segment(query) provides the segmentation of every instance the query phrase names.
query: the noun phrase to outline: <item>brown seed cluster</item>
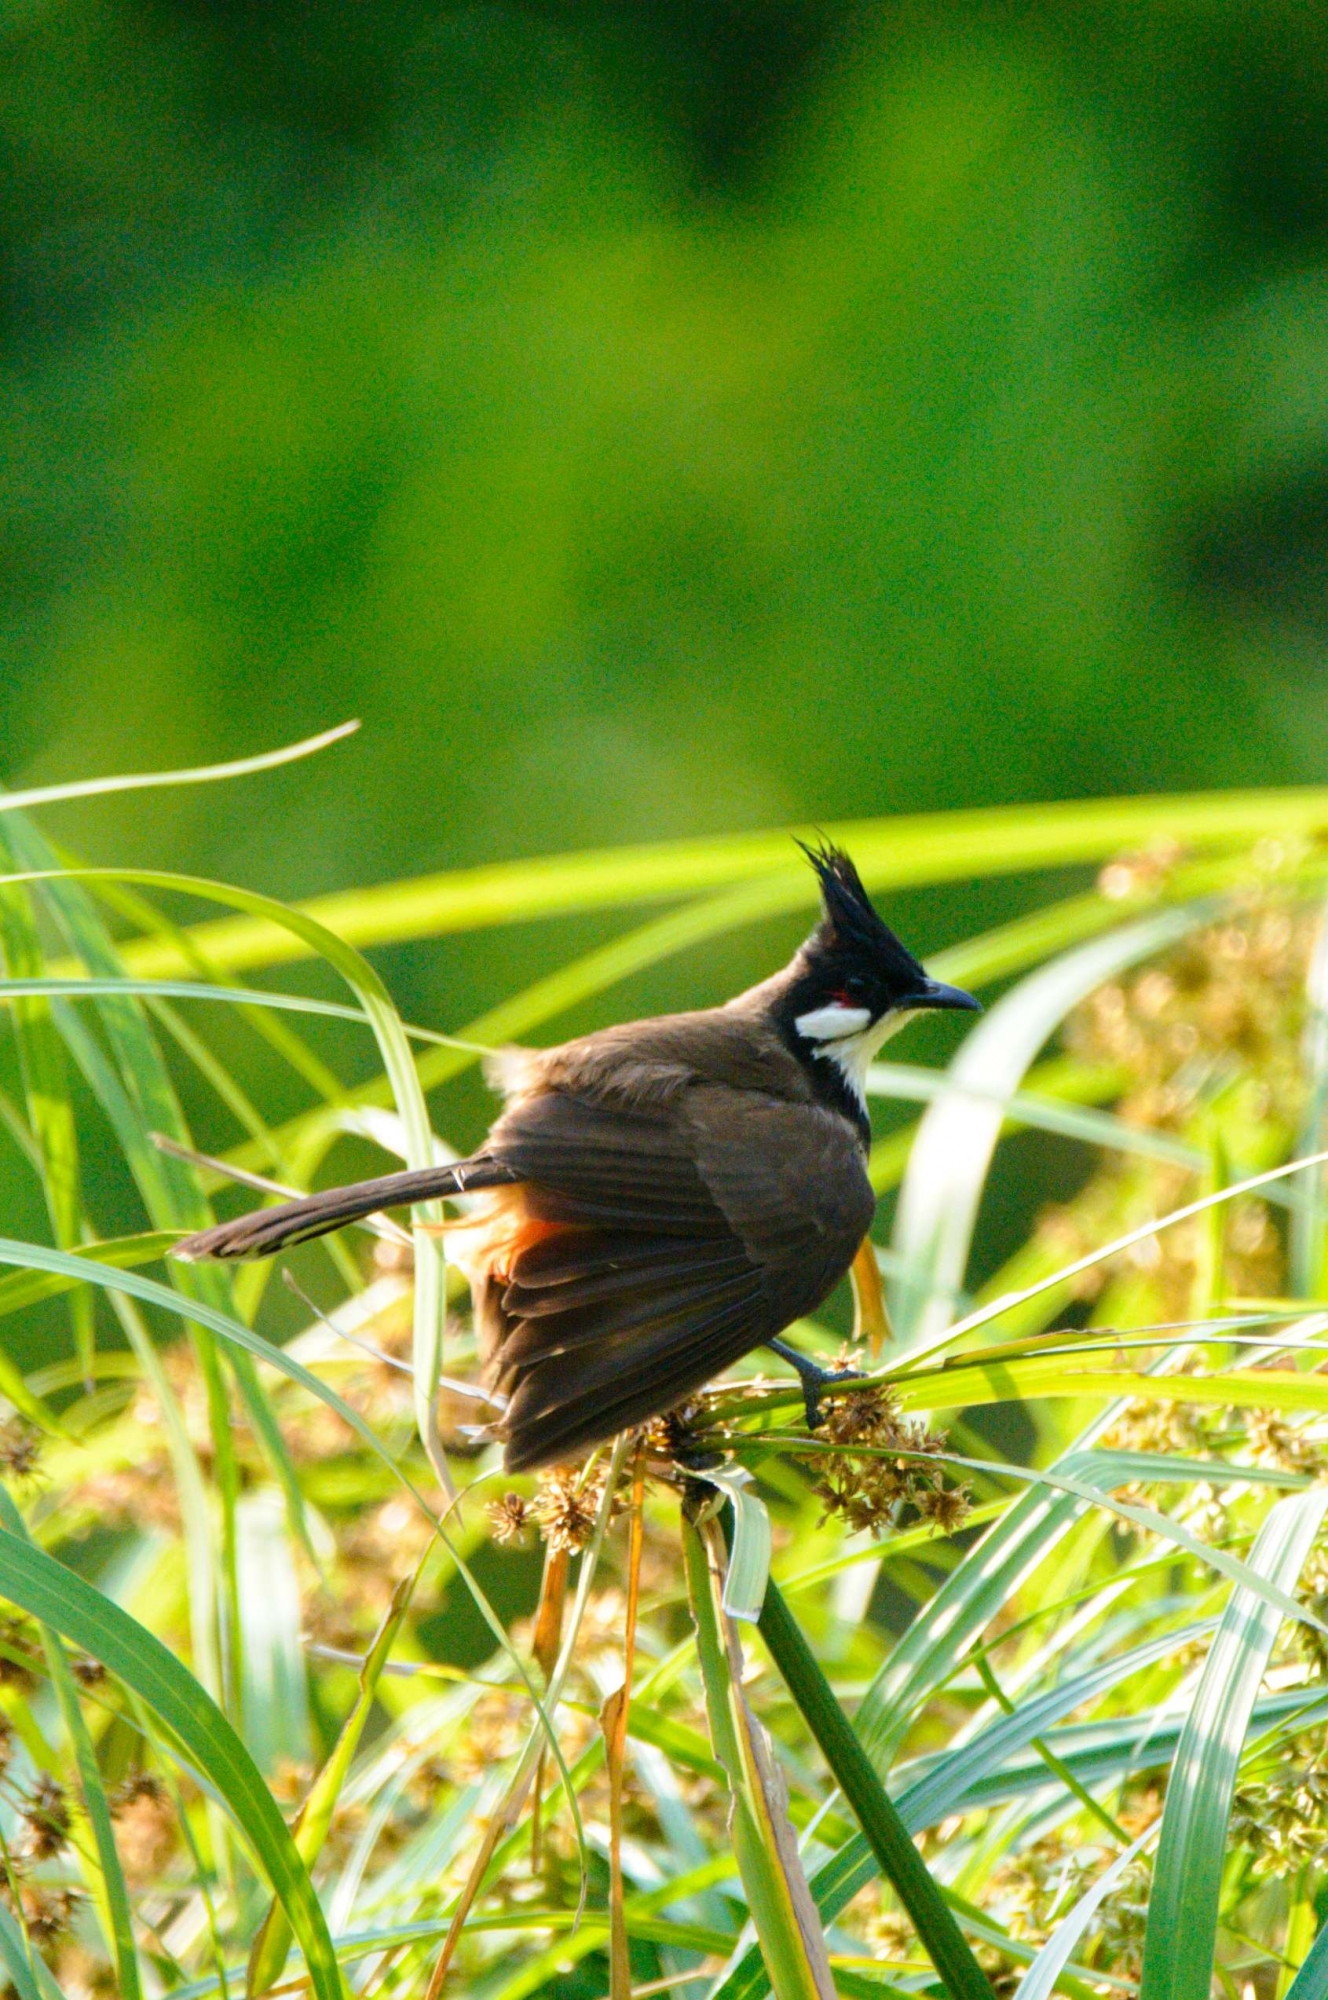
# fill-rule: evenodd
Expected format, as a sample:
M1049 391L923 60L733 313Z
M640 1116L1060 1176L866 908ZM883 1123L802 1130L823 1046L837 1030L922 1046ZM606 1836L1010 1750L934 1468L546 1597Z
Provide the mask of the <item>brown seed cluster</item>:
M34 1478L39 1468L42 1439L37 1429L19 1416L0 1424L0 1472L18 1482L26 1482Z
M170 1794L164 1783L152 1773L138 1772L122 1781L109 1796L110 1811L116 1822L117 1845L128 1880L135 1885L146 1887L157 1885L177 1846L178 1828Z
M61 1853L67 1844L72 1824L72 1809L67 1791L53 1775L42 1772L21 1801L21 1818L23 1827L22 1850L25 1857L37 1861L49 1859Z
M898 1524L902 1510L909 1506L942 1533L954 1533L963 1523L972 1505L967 1487L948 1484L936 1456L944 1451L945 1440L918 1421L903 1417L894 1392L886 1385L860 1386L825 1401L822 1432L835 1449L816 1460L816 1491L824 1503L824 1519L836 1515L854 1532L868 1529L877 1534Z
M1035 1841L1000 1864L993 1873L985 1906L1000 1913L1012 1938L1035 1947L1044 1943L1056 1925L1115 1859L1115 1851L1095 1842L1079 1843L1062 1829ZM1151 1861L1139 1855L1098 1911L1086 1945L1075 1955L1104 1970L1135 1977L1139 1973L1151 1881ZM993 1970L1014 1969L1020 1962L1002 1957Z
M523 1496L510 1490L493 1502L488 1509L490 1535L495 1542L502 1544L522 1542L528 1539L533 1517L530 1505Z
M572 1554L581 1551L592 1537L602 1501L607 1470L601 1463L588 1476L577 1467L557 1466L539 1474L537 1495L530 1507L530 1514L540 1525L545 1541L549 1548Z
M1297 1738L1283 1746L1282 1760L1268 1775L1240 1786L1234 1798L1229 1837L1249 1853L1255 1878L1287 1878L1320 1863L1328 1836L1328 1763L1321 1741Z

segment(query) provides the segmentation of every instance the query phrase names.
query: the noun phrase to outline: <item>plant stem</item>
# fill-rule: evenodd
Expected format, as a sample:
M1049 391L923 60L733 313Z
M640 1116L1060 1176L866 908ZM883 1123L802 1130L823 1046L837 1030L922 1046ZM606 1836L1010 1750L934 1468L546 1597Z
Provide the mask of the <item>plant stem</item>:
M885 1789L851 1723L834 1694L773 1580L768 1586L759 1625L761 1635L858 1822L882 1870L903 1905L951 2000L994 2000L991 1987Z

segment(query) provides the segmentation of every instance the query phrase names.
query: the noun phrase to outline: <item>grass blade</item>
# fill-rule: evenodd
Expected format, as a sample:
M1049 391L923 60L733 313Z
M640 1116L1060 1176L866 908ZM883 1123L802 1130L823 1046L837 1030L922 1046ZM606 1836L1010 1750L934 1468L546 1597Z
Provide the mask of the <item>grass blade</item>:
M742 1691L742 1658L732 1623L726 1620L720 1603L726 1556L721 1530L713 1519L699 1528L684 1512L682 1529L689 1594L714 1751L727 1774L731 1802L729 1824L736 1859L775 2000L834 2000L834 1987L819 1918L807 1884L769 1755Z
M867 1842L909 1916L951 2000L993 2000L991 1988L879 1778L859 1738L839 1704L776 1585L769 1584L758 1628L806 1723L857 1818Z
M408 1165L419 1168L433 1163L433 1143L427 1108L407 1037L386 986L360 953L324 925L267 897L198 878L161 871L125 870L59 871L54 880L99 879L188 894L227 905L290 931L341 975L355 995L371 1025L405 1132ZM445 1492L454 1491L437 1427L436 1384L442 1371L445 1294L441 1233L427 1226L442 1220L440 1203L418 1204L414 1212L415 1291L413 1360L417 1427L425 1452ZM178 1115L149 1122L148 1131L159 1129L174 1137L182 1137ZM52 879L44 870L29 879Z
M1052 960L1004 995L969 1033L946 1071L947 1090L924 1113L913 1145L896 1212L892 1247L905 1272L889 1286L889 1314L905 1351L945 1328L962 1287L981 1195L1009 1103L1041 1048L1076 1004L1120 970L1180 939L1204 919L1205 908L1193 905L1154 914Z
M101 1880L101 1889L113 1944L118 1990L123 2000L141 2000L142 1987L128 1891L122 1871L109 1808L92 1740L80 1705L77 1688L59 1636L48 1624L39 1625L48 1670L75 1757L85 1809L94 1839ZM0 1485L0 1521L11 1535L27 1540L27 1529L8 1492Z
M296 1846L307 1866L312 1867L325 1842L335 1808L375 1700L380 1677L405 1618L418 1576L418 1571L398 1585L360 1670L357 1696L327 1760L306 1797L292 1831ZM260 1995L276 1982L284 1965L292 1933L282 1905L274 1900L255 1939L246 1979L246 1995Z
M345 2000L344 1989L326 1924L306 1869L278 1809L247 1750L211 1697L162 1643L124 1611L46 1553L7 1532L0 1532L0 1594L99 1660L152 1709L219 1794L257 1856L298 1937L318 2000Z
M308 757L355 732L361 727L357 720L350 720L312 737L263 754L218 765L186 768L170 772L122 775L0 793L0 812L10 812L52 803L136 790L175 787L219 781L269 770Z
M1100 862L1125 849L1168 840L1197 853L1243 848L1268 833L1280 839L1314 835L1328 826L1328 790L1306 788L1145 797L993 808L786 828L761 833L616 847L478 867L311 899L299 911L363 948L513 922L642 904L716 891L776 874L784 875L781 909L812 907L816 892L811 876L790 854L792 838L829 838L849 848L870 891L884 891L989 876ZM278 964L309 955L295 934L258 917L201 924L192 934L219 969ZM187 968L179 952L157 941L129 948L126 961L138 972L169 975Z
M1328 1924L1324 1924L1286 1993L1285 2000L1328 2000Z
M1267 1603L1248 1590L1238 1589L1227 1606L1186 1719L1168 1785L1145 1940L1140 2000L1208 2000L1213 1968L1229 1814L1241 1752L1253 1708L1281 1621ZM1319 1486L1276 1503L1249 1555L1250 1569L1284 1593L1293 1589L1328 1505L1328 1489Z

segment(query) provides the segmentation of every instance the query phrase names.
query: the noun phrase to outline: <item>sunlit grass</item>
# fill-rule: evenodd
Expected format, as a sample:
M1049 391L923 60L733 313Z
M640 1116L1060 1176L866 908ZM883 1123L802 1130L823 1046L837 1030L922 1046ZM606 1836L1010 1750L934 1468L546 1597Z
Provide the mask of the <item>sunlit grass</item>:
M0 1460L5 1468L0 1631L0 1960L21 2000L82 1993L581 1994L846 1995L1130 1992L1205 2000L1211 1984L1281 2000L1320 1929L1315 1858L1328 1827L1328 1553L1321 1535L1328 1463L1328 1303L1321 1165L1328 1058L1316 993L1328 794L1119 802L845 828L875 887L1089 861L1105 865L1097 887L951 948L935 968L995 1000L943 1073L882 1063L872 1088L922 1114L878 1143L872 1172L893 1203L879 1245L897 1335L867 1388L809 1437L797 1393L757 1356L688 1413L710 1453L685 1475L662 1441L624 1441L573 1476L505 1479L486 1434L464 1297L429 1226L349 1235L299 1252L288 1274L169 1264L163 1251L249 1173L282 1186L311 1186L345 1140L419 1165L458 1136L449 1087L491 1042L543 1032L590 999L611 1020L617 980L813 897L784 834L545 860L342 894L306 911L175 875L76 866L0 797L1 1106L10 1207L0 1222ZM405 1024L362 947L564 912L664 902L669 907L463 1024ZM1023 1194L1011 1134L1032 1127L1077 1150L1071 1191L1053 1212ZM973 1243L995 1177L1023 1238L1000 1272L974 1277ZM321 959L343 986L336 1000L235 982L296 958ZM378 1073L352 1087L318 1039L327 1018L361 1028ZM841 1339L827 1323L800 1336L832 1353ZM1293 2000L1324 1987L1311 1959Z

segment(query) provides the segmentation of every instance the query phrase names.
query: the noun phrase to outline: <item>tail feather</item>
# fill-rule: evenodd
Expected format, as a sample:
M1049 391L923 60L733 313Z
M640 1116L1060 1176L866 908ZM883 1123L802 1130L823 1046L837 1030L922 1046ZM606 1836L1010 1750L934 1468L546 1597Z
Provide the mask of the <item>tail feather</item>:
M500 1160L480 1154L473 1159L429 1168L399 1172L304 1197L260 1210L187 1237L170 1254L184 1261L265 1257L391 1207L512 1183L520 1177Z

